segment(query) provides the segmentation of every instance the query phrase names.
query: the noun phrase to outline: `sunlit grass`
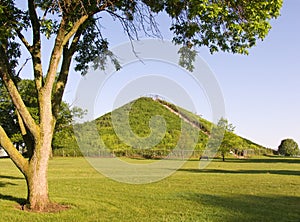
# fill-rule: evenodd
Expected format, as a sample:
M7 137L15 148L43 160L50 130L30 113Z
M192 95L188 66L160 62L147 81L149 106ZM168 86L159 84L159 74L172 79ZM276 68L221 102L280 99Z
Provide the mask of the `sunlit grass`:
M226 162L215 160L204 170L198 170L199 161L188 161L183 167L170 177L155 183L140 185L123 184L104 177L91 167L84 158L55 158L50 161L49 172L49 185L51 201L68 204L72 209L58 213L51 213L39 214L20 211L14 207L26 197L25 181L9 159L0 159L0 221L112 221L290 221L299 221L300 215L300 159L279 159L267 157L263 159L239 160L230 160ZM130 160L129 163L140 163L144 160Z

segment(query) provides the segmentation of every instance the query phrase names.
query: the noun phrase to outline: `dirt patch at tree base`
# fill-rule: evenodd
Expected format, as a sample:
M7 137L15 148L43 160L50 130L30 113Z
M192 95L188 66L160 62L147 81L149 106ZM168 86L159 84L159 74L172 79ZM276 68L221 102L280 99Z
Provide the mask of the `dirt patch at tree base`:
M16 206L17 209L24 211L36 213L56 213L67 210L71 209L71 205L65 204L53 203L49 203L45 208L41 209L32 209L26 204L24 204Z

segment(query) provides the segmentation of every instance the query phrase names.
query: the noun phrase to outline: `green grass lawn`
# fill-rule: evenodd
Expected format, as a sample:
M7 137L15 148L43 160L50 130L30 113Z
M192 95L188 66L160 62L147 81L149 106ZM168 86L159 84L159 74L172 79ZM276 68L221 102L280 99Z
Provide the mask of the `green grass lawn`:
M71 209L58 213L42 213L44 214L26 212L16 209L17 204L23 201L26 196L25 181L9 159L0 159L0 221L116 221L242 221L275 221L300 222L300 159L283 159L266 157L262 159L238 160L230 160L224 163L218 160L213 161L205 170L198 170L199 161L189 161L179 170L170 177L155 183L142 185L133 185L116 182L101 175L90 166L84 158L55 158L50 161L49 172L49 185L51 201L69 204Z

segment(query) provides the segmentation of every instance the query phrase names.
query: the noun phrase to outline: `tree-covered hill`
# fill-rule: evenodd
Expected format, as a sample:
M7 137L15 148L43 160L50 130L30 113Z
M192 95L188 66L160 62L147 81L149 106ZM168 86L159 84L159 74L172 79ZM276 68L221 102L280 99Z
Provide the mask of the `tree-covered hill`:
M159 158L167 156L181 142L180 149L185 150L194 150L193 154L199 157L205 149L214 123L212 123L195 114L175 105L159 99L143 97L129 103L90 122L74 125L74 128L77 141L80 147L80 151L75 141L75 137L72 135L73 141L68 137L69 140L63 148L65 153L80 155L81 152L87 155L101 156L103 150L110 151L113 155L122 156L124 155L129 156L151 158ZM229 153L230 150L240 155L244 154L267 153L267 149L254 143L251 141L238 136L232 132L225 132L225 136L220 148L220 152ZM188 137L184 141L181 139L182 131L185 127L190 127L190 129L195 129L198 135L197 141L194 141L196 145L189 147L193 139ZM61 154L61 148L53 150L55 154Z

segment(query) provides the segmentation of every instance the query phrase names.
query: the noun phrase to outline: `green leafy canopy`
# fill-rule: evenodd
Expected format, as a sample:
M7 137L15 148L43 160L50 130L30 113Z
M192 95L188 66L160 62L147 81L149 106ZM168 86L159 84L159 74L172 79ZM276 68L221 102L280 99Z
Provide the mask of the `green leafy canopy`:
M300 154L300 152L298 144L292 139L284 139L283 141L282 139L280 146L279 144L278 150L279 154L286 156L295 156L299 154Z
M90 63L94 63L95 67L104 69L109 57L118 70L120 67L116 59L109 50L109 40L103 36L99 27L102 18L97 13L107 13L122 24L123 29L130 39L138 39L140 32L144 32L148 36L161 36L154 17L159 13L164 12L168 14L172 22L170 29L174 34L173 41L185 47L179 51L181 55L180 64L190 70L193 68L192 63L195 57L195 47L207 46L211 53L221 51L244 54L248 54L248 49L255 45L258 39L264 40L271 27L270 20L279 17L282 4L282 0L270 0L266 1L258 0L175 0L109 1L82 1L37 0L34 5L39 8L40 14L38 18L41 31L47 38L57 34L60 26L61 18L66 18L68 32L82 16L86 15L90 17L81 28L82 34L77 49L75 70L80 71L85 74ZM0 4L0 42L5 44L12 68L16 67L16 58L20 57L19 45L15 39L19 32L32 28L29 22L30 18L28 11L17 8L15 1L9 0L3 0Z

